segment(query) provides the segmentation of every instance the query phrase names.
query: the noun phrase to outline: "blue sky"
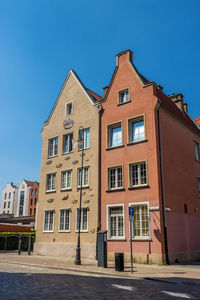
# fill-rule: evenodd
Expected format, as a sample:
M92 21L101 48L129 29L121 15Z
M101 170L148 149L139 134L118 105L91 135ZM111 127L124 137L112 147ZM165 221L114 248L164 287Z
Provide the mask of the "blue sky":
M0 191L7 182L12 181L17 185L22 179L39 180L41 153L41 138L40 133L43 123L47 118L70 68L74 69L87 87L102 95L102 87L108 84L115 66L115 55L121 51L128 49L133 50L133 62L142 74L149 79L162 85L166 94L177 92L183 93L185 101L189 103L189 112L192 117L200 116L199 98L200 40L200 0L103 0L99 1L85 0L0 0L0 101L1 105L0 116L0 134L1 138L0 157Z

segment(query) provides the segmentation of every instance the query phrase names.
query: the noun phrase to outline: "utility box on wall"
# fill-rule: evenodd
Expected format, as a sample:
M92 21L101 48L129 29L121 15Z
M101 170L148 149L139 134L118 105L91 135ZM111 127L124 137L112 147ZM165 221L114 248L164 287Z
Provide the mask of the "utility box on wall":
M98 240L98 267L102 267L106 268L107 266L107 230L103 230L105 231L99 231L98 234L97 238Z

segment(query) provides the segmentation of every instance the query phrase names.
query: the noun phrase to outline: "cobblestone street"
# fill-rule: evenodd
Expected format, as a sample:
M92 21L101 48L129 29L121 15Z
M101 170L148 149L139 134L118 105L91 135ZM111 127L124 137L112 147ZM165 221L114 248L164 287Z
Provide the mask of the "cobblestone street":
M1 263L0 270L0 282L1 294L0 299L4 300L17 299L23 300L28 299L60 299L142 299L199 299L200 291L200 286L196 281L191 279L182 281L180 283L171 281L168 277L168 281L139 279L107 278L99 275L93 276L80 275L66 270L50 269L41 267L27 266L22 266L14 264L5 263Z

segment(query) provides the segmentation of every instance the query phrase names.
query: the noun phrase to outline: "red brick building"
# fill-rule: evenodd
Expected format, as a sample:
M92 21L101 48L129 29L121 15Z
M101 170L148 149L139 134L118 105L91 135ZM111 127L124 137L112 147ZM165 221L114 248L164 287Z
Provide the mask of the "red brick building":
M117 55L117 64L108 87L104 88L104 94L103 111L101 121L101 229L108 229L108 259L114 259L114 252L124 252L126 261L130 259L130 232L128 212L129 206L133 206L135 210L133 228L133 250L136 260L140 262L154 262L158 263L166 261L185 260L200 258L200 241L199 237L200 219L200 156L199 151L200 131L187 112L187 104L183 102L183 96L180 94L169 97L163 93L162 87L153 82L149 82L143 75L138 72L132 62L132 52L128 50Z
M39 190L39 183L35 181L36 182L30 182L29 180L29 185L30 183L31 187L29 191L29 201L28 212L28 216L35 216L36 214L36 209L38 200Z

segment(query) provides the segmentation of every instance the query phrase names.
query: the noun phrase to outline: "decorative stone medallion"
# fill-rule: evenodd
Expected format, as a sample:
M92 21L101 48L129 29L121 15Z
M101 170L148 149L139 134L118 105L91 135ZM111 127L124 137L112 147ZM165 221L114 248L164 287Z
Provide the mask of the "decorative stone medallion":
M47 203L52 203L53 201L53 199L49 199L48 198Z
M63 126L65 130L66 128L66 130L72 128L74 124L74 120L73 120L69 118L70 119L68 119L63 122Z

